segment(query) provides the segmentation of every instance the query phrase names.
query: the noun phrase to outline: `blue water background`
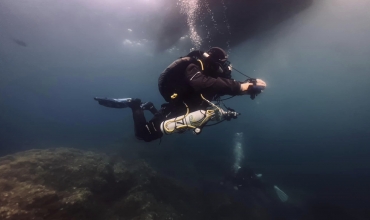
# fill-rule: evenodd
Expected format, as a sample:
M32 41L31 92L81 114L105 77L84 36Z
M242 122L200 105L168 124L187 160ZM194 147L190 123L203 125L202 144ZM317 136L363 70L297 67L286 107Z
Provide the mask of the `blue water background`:
M350 2L329 0L317 1L308 9L274 27L231 49L230 59L235 67L253 77L264 79L269 87L253 101L246 96L237 97L225 103L243 114L239 119L206 129L199 137L189 133L163 138L162 142L145 143L135 140L131 111L103 108L92 99L96 96L117 97L138 97L145 101L152 101L157 107L164 102L157 89L157 76L175 59L185 53L181 50L154 52L154 41L136 45L124 44L125 39L136 40L129 36L126 29L132 28L133 32L140 29L135 19L129 20L120 11L87 7L82 0L71 3L50 3L1 0L0 7L0 154L3 155L33 148L69 147L113 153L117 152L127 158L144 158L161 172L189 183L195 183L204 179L216 181L232 163L233 135L237 132L245 132L245 163L281 188L299 202L304 202L304 198L318 197L321 201L352 207L364 207L369 203L370 165L370 61L370 19L366 9L370 6L368 2L359 0ZM16 44L12 39L19 39L27 43L27 47ZM234 73L235 79L243 81L244 77ZM122 26L116 19L123 21Z

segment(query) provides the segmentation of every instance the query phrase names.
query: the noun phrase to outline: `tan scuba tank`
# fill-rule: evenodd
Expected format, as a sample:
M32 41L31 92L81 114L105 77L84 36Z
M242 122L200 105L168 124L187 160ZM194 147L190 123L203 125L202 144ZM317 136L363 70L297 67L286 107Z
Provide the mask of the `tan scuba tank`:
M160 128L163 134L167 134L180 133L189 130L193 130L194 134L200 134L204 126L210 121L218 121L229 120L233 118L235 119L240 114L231 109L229 109L226 111L204 98L201 94L202 99L209 103L210 108L206 110L199 110L189 113L189 107L184 103L186 107L187 111L185 115L179 116L165 121L160 124Z
M217 112L214 110L199 110L171 119L167 120L163 122L162 122L160 127L163 134L167 134L178 133L183 132L189 130L193 130L195 134L199 134L201 131L202 126L206 124L209 120L217 120L218 116Z

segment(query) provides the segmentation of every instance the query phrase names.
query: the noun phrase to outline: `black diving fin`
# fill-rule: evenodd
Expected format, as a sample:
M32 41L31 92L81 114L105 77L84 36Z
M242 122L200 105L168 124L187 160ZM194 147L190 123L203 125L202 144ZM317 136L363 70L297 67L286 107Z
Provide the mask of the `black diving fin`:
M101 105L112 108L125 108L129 107L129 105L132 100L132 98L122 98L118 99L112 98L103 98L95 97L94 100L98 101L100 105Z

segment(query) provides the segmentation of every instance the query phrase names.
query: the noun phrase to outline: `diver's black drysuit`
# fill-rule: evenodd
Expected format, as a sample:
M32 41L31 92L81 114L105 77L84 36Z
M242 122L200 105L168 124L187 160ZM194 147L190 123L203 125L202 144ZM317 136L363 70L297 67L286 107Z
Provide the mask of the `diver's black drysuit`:
M140 106L140 101L136 104L134 103L130 106L132 110L135 127L135 134L137 138L148 142L162 137L163 135L160 129L160 125L164 121L184 114L186 110L184 103L188 106L191 112L197 110L204 109L209 105L200 97L201 93L206 99L211 101L218 97L225 95L237 95L241 94L240 86L240 82L234 80L229 76L225 76L228 78L217 77L212 70L212 68L206 68L206 70L202 70L204 64L193 57L184 57L175 61L165 69L165 70L160 76L158 82L160 93L168 103L163 104L161 110L154 114L154 117L148 122L146 121L143 110ZM176 94L176 97L170 97Z

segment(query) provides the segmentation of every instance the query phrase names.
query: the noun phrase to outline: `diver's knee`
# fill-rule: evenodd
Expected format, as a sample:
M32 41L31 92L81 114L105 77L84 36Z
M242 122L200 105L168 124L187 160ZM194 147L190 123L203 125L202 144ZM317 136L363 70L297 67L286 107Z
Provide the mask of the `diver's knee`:
M163 135L163 134L160 129L158 129L154 128L154 124L150 124L152 123L148 124L137 132L136 133L135 135L137 139L142 140L143 140L146 142L150 142L154 140L156 140L162 137Z
M142 140L146 142L150 142L154 140L156 140L162 137L162 135L151 135L137 136L136 134L136 138L139 140Z

